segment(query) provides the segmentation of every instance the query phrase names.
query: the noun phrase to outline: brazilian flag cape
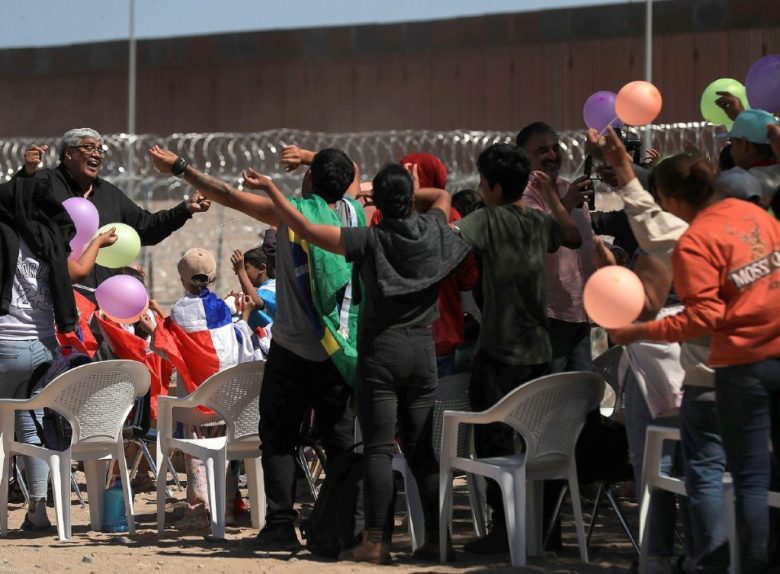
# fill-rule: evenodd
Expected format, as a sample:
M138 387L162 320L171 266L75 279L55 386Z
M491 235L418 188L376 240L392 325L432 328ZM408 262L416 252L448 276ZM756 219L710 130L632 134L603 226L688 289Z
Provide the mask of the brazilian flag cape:
M359 305L353 302L353 292L360 288L359 284L353 284L353 273L352 264L347 262L344 257L324 250L300 238L288 226L288 231L298 283L311 324L320 338L321 344L346 382L353 387L357 363L357 337L359 313ZM345 226L338 214L318 195L300 199L290 198L291 203L312 223L340 226ZM344 197L342 201L347 213L350 227L365 226L366 222L362 206L350 198Z

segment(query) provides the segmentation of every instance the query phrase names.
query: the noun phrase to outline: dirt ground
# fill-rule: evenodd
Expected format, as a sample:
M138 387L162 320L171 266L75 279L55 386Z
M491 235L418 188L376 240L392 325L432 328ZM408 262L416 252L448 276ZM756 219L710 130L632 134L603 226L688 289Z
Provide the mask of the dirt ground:
M9 535L0 545L0 572L51 572L98 573L159 571L163 572L256 573L275 572L288 573L305 571L362 573L373 572L378 568L397 573L460 573L495 572L612 574L625 573L636 555L607 504L603 504L593 533L589 565L579 561L571 515L564 513L563 532L563 550L529 558L529 565L521 570L510 567L508 555L483 557L462 552L462 543L473 537L465 486L456 482L454 537L456 562L445 565L412 562L408 532L403 513L398 511L393 541L393 565L382 567L324 560L313 556L304 550L296 554L259 552L253 549L252 542L257 532L252 529L248 512L238 517L236 526L228 527L225 541L209 541L207 530L181 532L170 527L183 511L185 491L170 487L174 499L167 503L167 527L164 537L157 538L155 492L138 492L135 497L136 535L96 533L90 530L88 508L81 508L74 493L71 498L73 536L70 542L58 542L55 533L29 533L18 530L24 518L24 503L11 503L9 515ZM636 525L636 505L624 498L622 502L630 523ZM312 508L311 495L302 495L300 508L302 516L306 516ZM86 499L86 491L83 474L76 475ZM591 504L584 500L583 510L588 521ZM49 507L49 515L53 522L54 511ZM399 494L399 508L405 507Z

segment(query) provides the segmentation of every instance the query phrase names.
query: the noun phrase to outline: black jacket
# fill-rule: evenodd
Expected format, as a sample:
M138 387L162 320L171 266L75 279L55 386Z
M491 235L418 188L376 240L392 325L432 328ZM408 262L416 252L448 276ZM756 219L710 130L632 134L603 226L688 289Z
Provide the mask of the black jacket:
M98 178L93 183L92 192L88 198L95 206L99 214L101 226L112 223L123 223L132 227L138 232L142 245L155 245L183 226L191 216L184 202L171 209L151 213L138 206L118 188L104 179ZM54 197L61 202L73 197L83 197L83 193L73 177L61 162L56 168L39 169L35 175L35 179L49 182ZM95 287L104 280L118 272L96 264L93 273L81 283L89 287ZM17 173L17 177L23 179L27 177L23 169Z
M18 259L20 238L24 240L36 258L49 266L50 272L48 279L56 323L61 332L73 332L78 319L78 315L68 271L69 242L75 234L75 228L71 219L59 201L55 199L46 181L30 178L16 178L0 186L0 316L9 313L14 277Z

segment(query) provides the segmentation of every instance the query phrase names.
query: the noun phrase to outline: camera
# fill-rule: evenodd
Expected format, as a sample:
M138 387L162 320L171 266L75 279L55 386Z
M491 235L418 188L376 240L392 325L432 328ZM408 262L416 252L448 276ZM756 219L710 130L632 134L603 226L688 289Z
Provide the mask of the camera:
M589 188L590 194L587 200L587 203L589 211L595 211L595 181L599 181L599 178L592 178L593 163L593 159L590 155L586 155L583 165L583 173L590 181Z

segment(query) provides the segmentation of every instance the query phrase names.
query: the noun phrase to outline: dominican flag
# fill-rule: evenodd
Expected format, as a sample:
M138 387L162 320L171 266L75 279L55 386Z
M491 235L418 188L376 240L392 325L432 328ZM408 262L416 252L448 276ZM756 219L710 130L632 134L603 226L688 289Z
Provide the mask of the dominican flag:
M151 413L153 421L157 419L157 399L159 395L167 396L173 369L171 363L158 354L152 352L146 339L140 337L111 321L101 317L99 313L95 313L95 318L105 339L108 343L113 354L119 359L134 360L146 365L151 375L150 394Z
M171 311L171 315L156 326L152 340L152 349L170 361L176 369L179 379L189 394L208 378L218 372L244 362L262 359L261 353L255 351L251 339L252 334L245 322L233 323L230 311L224 301L209 291L205 290L200 296L188 295L177 301Z

